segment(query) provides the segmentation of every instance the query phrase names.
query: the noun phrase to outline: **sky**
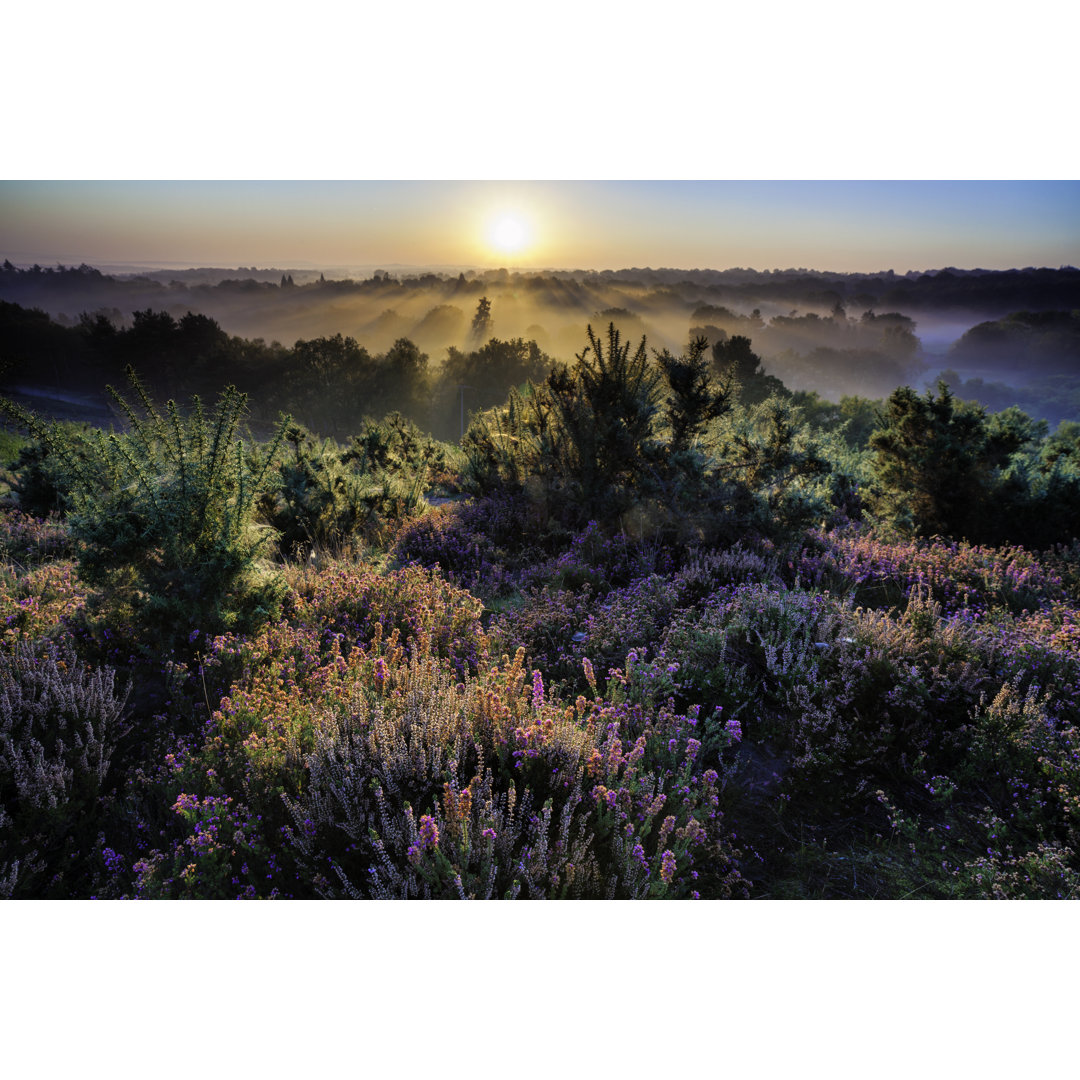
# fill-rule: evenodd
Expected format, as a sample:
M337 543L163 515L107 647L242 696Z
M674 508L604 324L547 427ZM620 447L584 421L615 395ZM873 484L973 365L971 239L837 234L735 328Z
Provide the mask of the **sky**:
M41 264L327 268L426 267L609 269L632 267L807 269L857 272L925 270L950 266L993 269L1080 264L1080 181L748 181L744 180L584 181L39 181L0 181L0 255L18 265Z

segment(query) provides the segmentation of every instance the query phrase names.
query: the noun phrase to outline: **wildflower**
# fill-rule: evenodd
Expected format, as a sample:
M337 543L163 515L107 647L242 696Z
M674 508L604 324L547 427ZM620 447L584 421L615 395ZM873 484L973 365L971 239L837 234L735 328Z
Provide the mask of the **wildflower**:
M725 725L725 729L732 743L737 743L741 741L743 733L740 722L735 718L730 718Z
M661 845L665 842L668 836L674 828L676 821L675 816L669 815L662 822L659 834L658 844Z
M412 865L418 865L424 853L437 847L439 842L439 834L436 822L430 815L423 815L420 820L419 838L408 848L407 857Z
M532 694L532 702L534 709L538 710L542 707L544 699L544 686L541 672L535 668L532 673L532 681L533 685Z
M676 858L674 854L671 850L665 849L662 854L660 877L665 884L670 884L673 878L676 867Z
M385 661L381 656L375 660L374 669L374 674L377 686L380 691L383 690L387 674L387 666Z
M583 657L583 668L586 679L591 689L595 693L597 689L596 679L593 667L588 657Z

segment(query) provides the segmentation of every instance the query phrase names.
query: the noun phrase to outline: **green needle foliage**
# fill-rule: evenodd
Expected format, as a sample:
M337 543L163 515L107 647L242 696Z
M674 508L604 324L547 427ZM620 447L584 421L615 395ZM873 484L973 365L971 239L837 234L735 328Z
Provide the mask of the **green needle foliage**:
M144 644L181 645L196 631L250 630L276 614L284 588L276 577L258 565L261 549L274 533L253 524L253 508L284 436L284 420L268 452L261 453L237 437L248 399L233 386L225 388L209 415L197 396L186 414L170 399L162 413L153 402L131 367L126 373L135 397L134 404L113 388L107 388L126 418L130 429L122 433L97 431L89 447L76 454L64 430L7 404L6 411L21 420L49 449L67 475L71 496L70 530L79 545L79 574L90 584L110 590L113 599L127 607Z
M480 495L525 492L538 510L538 520L579 528L591 519L609 527L640 532L645 526L661 530L666 542L741 535L749 530L765 535L793 534L832 511L823 498L830 465L808 435L799 412L775 397L749 411L734 401L737 376L730 366L718 380L710 369L707 338L694 338L680 357L665 350L648 358L644 337L635 351L611 323L604 341L587 328L588 345L572 368L556 367L543 384L512 392L506 406L476 416L462 444L468 458L467 479Z
M539 482L548 500L584 520L591 516L614 516L633 500L633 490L642 485L654 466L658 448L653 435L659 404L660 373L649 363L644 338L634 352L610 323L606 343L587 327L588 344L572 368L556 367L541 386L530 386L526 393L511 392L506 408L477 417L462 443L469 457L469 477L482 492L521 486L530 477Z

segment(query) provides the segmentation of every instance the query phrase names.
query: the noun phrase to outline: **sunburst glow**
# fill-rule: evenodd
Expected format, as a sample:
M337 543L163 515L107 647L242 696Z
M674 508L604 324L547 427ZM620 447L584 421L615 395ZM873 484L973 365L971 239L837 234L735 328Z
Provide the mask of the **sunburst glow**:
M492 249L505 254L515 254L524 250L529 244L531 238L529 227L523 219L517 215L505 214L493 220L488 230L488 239Z

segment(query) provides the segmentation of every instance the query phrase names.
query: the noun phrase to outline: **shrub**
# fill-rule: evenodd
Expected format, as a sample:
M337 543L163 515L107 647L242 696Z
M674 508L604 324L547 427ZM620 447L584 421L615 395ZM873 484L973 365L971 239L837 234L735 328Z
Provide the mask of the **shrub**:
M856 603L884 607L901 604L917 592L929 592L947 614L980 619L999 609L1015 613L1038 610L1066 597L1060 569L1050 560L1018 547L989 547L944 540L891 541L866 530L813 534L813 547L806 547L792 567L796 578L806 584L853 593Z
M22 641L10 652L0 652L0 803L6 828L0 828L0 867L8 865L7 889L39 896L57 886L62 875L76 876L93 854L89 825L99 795L104 791L112 755L126 729L124 722L128 691L117 692L113 669L88 670L82 666L69 645Z
M13 508L5 508L0 511L0 558L18 563L25 567L38 564L52 559L63 558L72 554L72 543L65 525L53 517L43 520Z
M212 415L207 417L198 398L193 399L191 415L183 416L174 402L168 401L164 415L152 403L131 368L128 376L141 406L141 413L116 391L110 391L130 422L129 434L96 432L85 457L75 453L61 431L27 416L26 420L63 463L72 487L71 535L82 543L77 556L80 574L89 585L105 586L130 607L137 625L142 626L145 648L155 641L169 648L183 644L194 630L254 627L272 615L280 603L282 587L277 577L257 567L257 557L268 536L253 526L251 512L283 432L253 471L243 442L234 440L246 406L246 397L231 386L224 391Z
M415 425L398 414L392 414L379 423L366 422L347 448L329 439L319 440L295 423L286 427L285 442L293 449L267 478L268 486L258 501L259 518L278 531L282 550L287 553L327 549L345 553L363 543L384 543L423 508L423 494L431 485L451 483L451 455L447 447L423 435Z
M724 895L745 891L718 807L718 774L699 762L694 718L601 700L565 706L550 698L539 672L527 676L523 651L496 664L483 652L473 673L455 669L452 658L435 655L432 636L421 631L403 646L396 631L383 639L378 622L371 640L344 650L342 637L307 627L271 627L252 643L215 641L214 654L238 650L241 671L207 727L203 745L177 766L172 788L176 819L170 844L138 861L136 889L140 895L425 896L493 895L556 896Z
M0 400L0 408L34 435L22 448L13 469L12 488L20 508L25 514L40 518L65 514L71 506L71 462L85 463L93 457L94 430L86 423L55 422L46 438L26 413Z
M706 877L718 897L743 888L720 824L715 771L701 770L689 718L632 716L623 706L601 702L565 708L547 702L539 672L527 683L522 652L476 679L457 684L436 666L416 659L390 676L381 710L342 714L320 729L307 788L299 800L290 800L295 844L321 895L420 897L657 897L697 894Z
M73 563L69 561L56 561L21 570L14 566L0 567L0 653L11 650L19 641L62 636L73 618L85 608L86 590L77 577Z

